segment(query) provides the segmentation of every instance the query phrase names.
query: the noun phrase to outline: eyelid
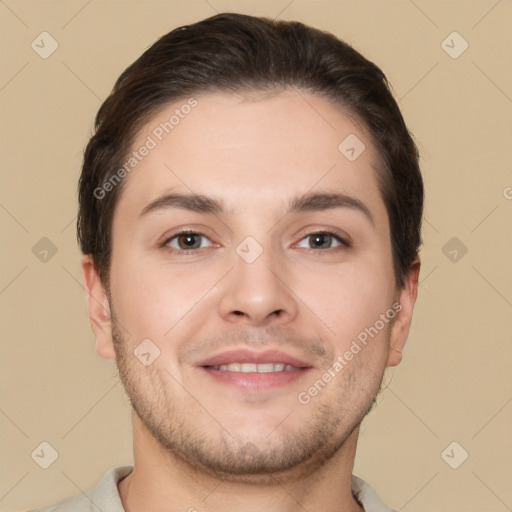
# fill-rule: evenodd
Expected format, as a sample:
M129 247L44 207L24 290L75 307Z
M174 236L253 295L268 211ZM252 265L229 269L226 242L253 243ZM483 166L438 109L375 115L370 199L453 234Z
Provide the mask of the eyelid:
M196 229L184 228L184 229L176 231L169 235L165 235L160 245L163 248L167 246L171 241L180 236L190 234L198 236L202 236L210 241L212 245L219 245L212 241L210 237L204 233ZM198 249L188 249L190 250L182 249L178 249L173 247L172 249L177 251L186 252L191 251L196 252L201 249L205 249L207 247L202 247Z
M299 240L291 247L294 247L308 237L316 235L330 235L335 239L343 246L347 248L352 247L352 241L349 235L336 229L332 228L320 229L309 231L303 234ZM163 248L167 246L173 240L181 235L192 234L197 236L201 236L209 240L213 246L219 246L220 244L213 242L210 237L198 229L188 228L184 228L163 237L163 242L159 245ZM195 252L209 247L202 247L194 249L184 249L170 248L184 253L189 252ZM302 248L303 249L318 252L326 252L337 249L335 247L326 249Z
M323 254L331 254L334 252L351 248L351 245L343 238L332 232L325 231L321 232L313 232L306 235L302 238L293 246L302 251L309 253L313 253L318 255ZM300 244L302 243L309 238L314 236L319 235L330 236L336 245L329 247L325 248L319 247L301 247ZM306 246L309 243L306 241Z
M352 247L353 243L352 239L346 232L333 228L321 228L317 229L313 229L312 231L307 231L299 240L299 242L303 240L309 236L318 235L330 235L346 247Z

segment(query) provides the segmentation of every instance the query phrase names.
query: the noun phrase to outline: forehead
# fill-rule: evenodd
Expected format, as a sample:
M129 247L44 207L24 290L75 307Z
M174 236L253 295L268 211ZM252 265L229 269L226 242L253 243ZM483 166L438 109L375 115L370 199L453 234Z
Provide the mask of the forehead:
M376 181L375 168L378 164L378 156L364 127L340 108L324 99L305 92L288 90L270 94L256 92L242 96L222 93L210 93L183 99L165 107L141 128L131 150L139 153L136 165L126 178L116 213L122 215L125 209L142 208L165 190L170 190L223 197L227 207L233 211L242 208L247 212L284 204L288 198L319 188L353 195L372 204L377 216L385 212Z

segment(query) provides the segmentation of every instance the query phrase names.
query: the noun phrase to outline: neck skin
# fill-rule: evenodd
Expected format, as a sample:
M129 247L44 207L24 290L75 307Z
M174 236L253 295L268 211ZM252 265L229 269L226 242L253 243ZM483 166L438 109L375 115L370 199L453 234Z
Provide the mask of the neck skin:
M162 448L141 422L136 413L132 410L134 461L134 470L117 485L125 512L140 512L148 510L155 512L172 512L177 511L198 512L235 511L254 512L264 510L268 512L295 512L299 510L330 512L365 512L353 496L351 490L351 478L359 429L358 425L335 455L304 475L293 477L288 474L285 480L282 476L271 477L267 483L235 482L212 476L192 467Z

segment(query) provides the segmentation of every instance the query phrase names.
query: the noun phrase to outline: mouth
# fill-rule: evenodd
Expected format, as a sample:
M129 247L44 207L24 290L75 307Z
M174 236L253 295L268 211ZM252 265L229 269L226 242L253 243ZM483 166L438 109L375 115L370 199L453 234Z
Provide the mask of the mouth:
M296 357L277 350L267 350L263 352L258 352L246 350L232 350L212 356L196 365L211 379L222 385L234 386L245 391L264 391L286 386L300 379L314 367L310 364Z
M283 363L273 363L269 362L263 363L244 363L236 362L238 363L233 363L211 366L207 366L206 368L214 370L244 373L262 373L298 371L302 369L291 365Z

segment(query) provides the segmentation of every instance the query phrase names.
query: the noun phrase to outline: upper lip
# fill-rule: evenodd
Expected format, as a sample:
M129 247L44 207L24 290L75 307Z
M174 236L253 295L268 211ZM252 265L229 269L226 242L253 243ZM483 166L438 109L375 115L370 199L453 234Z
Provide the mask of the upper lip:
M312 365L298 358L281 351L277 350L253 351L245 349L234 349L219 353L201 361L196 365L201 367L208 366L218 366L233 363L284 363L299 368L310 368Z

